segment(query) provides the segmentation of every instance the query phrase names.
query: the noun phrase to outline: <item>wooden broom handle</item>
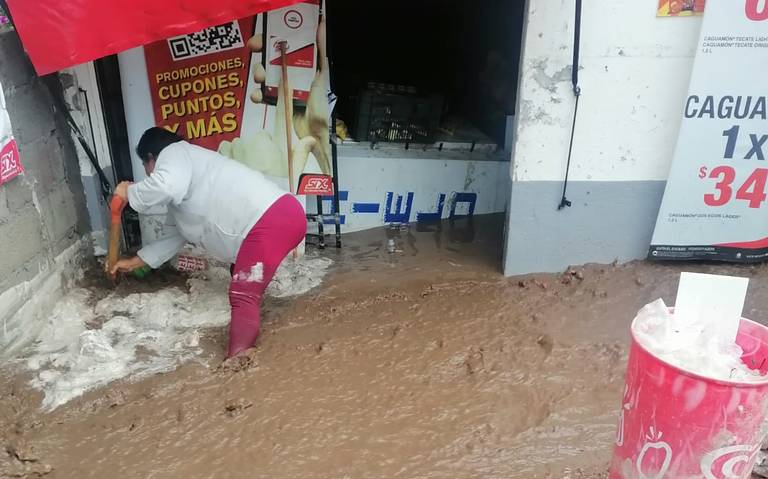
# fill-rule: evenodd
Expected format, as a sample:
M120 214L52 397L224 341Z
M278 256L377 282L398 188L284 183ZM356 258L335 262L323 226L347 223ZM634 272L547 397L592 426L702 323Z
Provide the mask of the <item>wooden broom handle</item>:
M287 48L287 42L279 42L279 47L281 55L283 90L286 136L287 149L288 169L289 191L294 194L293 150L292 152L292 130L291 114L292 94L291 96L288 80L288 70L286 50Z

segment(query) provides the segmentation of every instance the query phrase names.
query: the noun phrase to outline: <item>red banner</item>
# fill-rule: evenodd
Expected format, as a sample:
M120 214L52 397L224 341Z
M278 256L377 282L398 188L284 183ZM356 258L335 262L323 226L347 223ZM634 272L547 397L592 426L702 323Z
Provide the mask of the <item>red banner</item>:
M153 0L130 0L119 2L100 0L7 0L13 22L32 61L38 74L42 75L159 40L200 30L215 25L219 25L266 11L294 4L299 0L181 0L172 2Z

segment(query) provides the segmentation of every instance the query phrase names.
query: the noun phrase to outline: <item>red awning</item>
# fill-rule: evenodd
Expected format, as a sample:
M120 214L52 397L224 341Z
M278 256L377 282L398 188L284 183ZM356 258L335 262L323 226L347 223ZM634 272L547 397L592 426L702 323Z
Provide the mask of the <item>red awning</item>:
M14 24L39 76L159 40L196 31L266 11L297 3L301 0L40 0L7 0Z

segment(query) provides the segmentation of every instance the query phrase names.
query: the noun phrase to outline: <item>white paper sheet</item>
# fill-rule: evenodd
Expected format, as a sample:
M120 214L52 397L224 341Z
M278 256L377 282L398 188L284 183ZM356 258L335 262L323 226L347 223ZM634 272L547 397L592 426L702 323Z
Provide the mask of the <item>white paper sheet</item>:
M749 279L745 278L684 272L680 278L674 315L676 326L681 328L694 327L699 329L703 339L709 339L717 337L720 341L730 344L735 342L746 296Z

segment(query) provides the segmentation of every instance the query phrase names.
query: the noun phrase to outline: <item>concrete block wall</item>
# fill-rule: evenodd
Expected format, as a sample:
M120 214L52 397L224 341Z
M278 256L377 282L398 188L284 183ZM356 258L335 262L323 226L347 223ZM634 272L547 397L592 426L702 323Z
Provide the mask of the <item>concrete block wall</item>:
M14 135L18 143L21 160L25 173L0 187L0 295L23 282L29 281L48 269L56 257L79 240L89 229L82 186L75 147L65 117L54 108L54 102L44 80L36 76L15 31L0 33L0 82L3 86ZM4 310L5 314L13 314L12 310ZM0 337L0 350L4 343ZM54 78L58 87L58 78Z

